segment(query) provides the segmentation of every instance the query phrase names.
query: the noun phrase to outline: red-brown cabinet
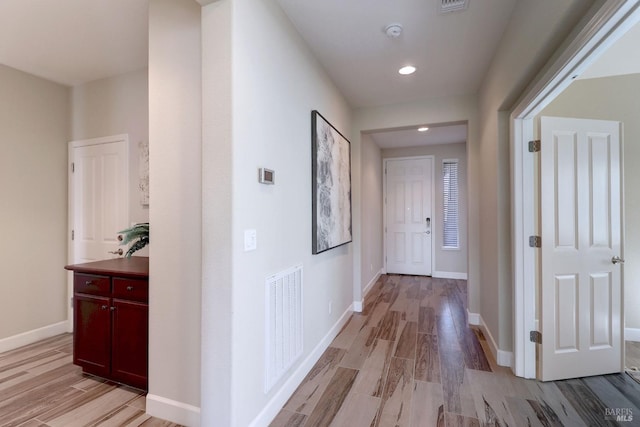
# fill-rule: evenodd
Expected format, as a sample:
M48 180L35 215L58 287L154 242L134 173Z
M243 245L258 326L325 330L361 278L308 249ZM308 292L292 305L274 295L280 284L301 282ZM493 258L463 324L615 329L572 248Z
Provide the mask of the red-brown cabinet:
M74 271L74 363L82 367L85 372L135 387L146 390L148 381L148 257L131 257L65 266L66 269Z

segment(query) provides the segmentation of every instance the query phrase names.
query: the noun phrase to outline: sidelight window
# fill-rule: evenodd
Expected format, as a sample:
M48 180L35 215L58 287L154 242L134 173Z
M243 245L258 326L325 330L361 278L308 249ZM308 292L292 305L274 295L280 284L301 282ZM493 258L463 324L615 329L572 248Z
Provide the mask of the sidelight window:
M458 194L458 159L453 160L444 160L443 165L443 249L459 249L459 231Z

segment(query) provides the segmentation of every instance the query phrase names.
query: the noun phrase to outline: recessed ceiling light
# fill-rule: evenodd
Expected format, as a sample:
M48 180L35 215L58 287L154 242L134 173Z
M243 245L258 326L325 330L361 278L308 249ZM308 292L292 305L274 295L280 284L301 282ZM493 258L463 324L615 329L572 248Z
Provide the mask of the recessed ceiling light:
M416 67L408 65L401 68L400 68L398 72L403 75L408 75L412 74L416 71Z
M427 127L422 127L418 128L418 131L421 132L425 132L429 130L429 128Z

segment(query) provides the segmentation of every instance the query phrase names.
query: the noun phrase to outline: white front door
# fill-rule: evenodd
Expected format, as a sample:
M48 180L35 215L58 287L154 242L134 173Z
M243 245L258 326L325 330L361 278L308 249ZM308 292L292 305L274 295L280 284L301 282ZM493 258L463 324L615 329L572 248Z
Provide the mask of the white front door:
M428 157L410 159L389 159L385 160L386 191L385 212L386 269L387 273L419 275L432 275L432 251L433 225L432 203L433 185L433 157Z
M118 232L128 227L128 210L129 204L128 181L128 141L126 136L121 136L74 142L70 143L70 155L73 167L70 178L70 189L72 193L72 215L71 224L73 236L73 245L72 264L119 257L119 251L127 249L119 245Z
M616 261L616 257L623 258L622 237L622 158L619 122L543 117L541 123L541 229L542 244L541 265L541 321L542 341L540 378L544 381L621 372L623 368L622 351L623 340L622 283L622 263Z

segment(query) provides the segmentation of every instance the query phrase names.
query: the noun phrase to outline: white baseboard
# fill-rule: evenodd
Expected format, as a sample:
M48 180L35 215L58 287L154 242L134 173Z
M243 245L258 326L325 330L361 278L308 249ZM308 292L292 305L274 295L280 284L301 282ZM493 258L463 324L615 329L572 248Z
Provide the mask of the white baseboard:
M377 272L369 283L365 287L362 291L362 300L358 301L354 301L353 306L353 311L356 312L361 313L363 310L364 298L383 273L382 269Z
M189 427L200 427L200 408L181 402L176 401L152 394L147 394L146 399L146 413L152 416L179 424Z
M301 364L296 369L284 383L254 420L249 425L249 427L260 427L269 425L279 412L319 359L350 318L352 311L352 306L348 308L335 324Z
M434 278L452 279L463 280L467 280L469 274L465 273L451 272L437 271L433 271L432 276Z
M45 339L68 332L68 321L64 321L60 322L33 330L22 333L9 337L0 340L0 353L18 348Z
M640 329L636 328L625 328L624 333L624 339L625 341L629 341L640 342Z
M490 350L496 360L496 362L499 366L512 367L513 365L513 352L505 351L499 349L490 331L479 313L472 313L467 310L468 320L468 324L473 325L480 326L487 340Z
M481 319L479 314L477 313L471 313L467 308L467 316L468 322L470 325L479 326L481 325Z

